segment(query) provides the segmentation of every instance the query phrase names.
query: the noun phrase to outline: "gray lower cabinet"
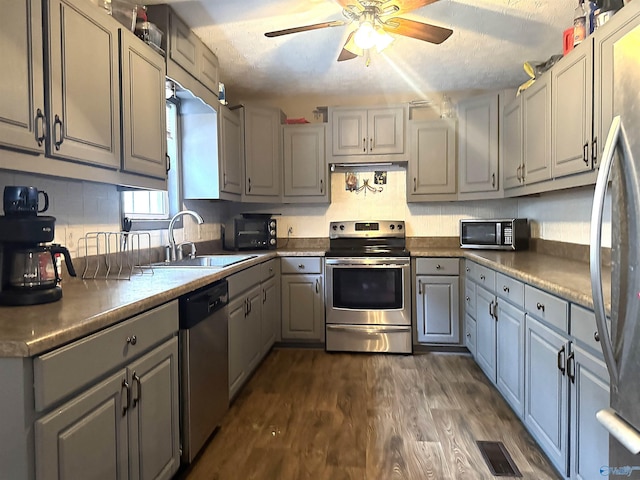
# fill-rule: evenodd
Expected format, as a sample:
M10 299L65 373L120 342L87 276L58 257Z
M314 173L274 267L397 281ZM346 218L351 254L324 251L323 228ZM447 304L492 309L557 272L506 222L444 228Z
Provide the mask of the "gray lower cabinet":
M120 123L118 41L118 23L108 16L101 13L96 6L84 0L54 0L44 3L47 7L45 22L48 39L47 43L48 89L47 154L53 157L95 164L116 169L120 168Z
M165 67L164 58L128 31L120 29L120 45L122 108L122 167L124 171L160 178L166 178L168 168L166 148Z
M433 120L431 121L411 121L409 125L410 157L409 157L407 179L407 201L411 202L428 201L438 201L456 199L456 124L449 120Z
M504 301L499 298L496 309L496 384L499 390L518 416L522 417L524 409L524 364L525 356L524 341L525 315L522 310Z
M569 388L566 379L566 362L569 346L569 340L566 336L555 331L527 313L525 325L525 386L524 423L555 466L565 476L568 472L568 442Z
M494 312L496 302L496 298L494 294L477 284L476 295L476 360L478 364L490 380L495 384L496 382L496 320Z
M601 467L609 464L609 434L596 419L596 412L609 406L609 376L604 362L577 345L573 344L570 356L571 361L567 367L573 369L569 373L571 380L571 410L570 415L571 435L570 474L572 479L589 480L594 480L602 478L600 471Z
M299 341L324 342L325 328L325 314L324 291L323 261L321 257L281 257L281 294L282 314L281 337L283 341Z
M38 0L20 0L9 2L3 5L3 11L0 17L0 30L2 34L0 44L3 54L3 63L7 66L0 77L0 91L4 92L3 99L0 103L0 145L36 153L44 153L45 127L45 118L43 56L42 2Z
M325 152L326 138L326 128L324 124L305 124L303 125L287 125L283 127L284 189L283 201L287 203L327 203L329 199L329 190L327 183L328 170Z
M180 460L179 415L178 338L177 301L174 301L90 336L34 359L35 410L47 409L34 423L35 453L36 480L57 480L83 478L170 479L178 469Z
M456 344L460 342L459 333L459 278L455 276L434 276L418 275L416 279L416 297L417 339L419 343L447 343Z

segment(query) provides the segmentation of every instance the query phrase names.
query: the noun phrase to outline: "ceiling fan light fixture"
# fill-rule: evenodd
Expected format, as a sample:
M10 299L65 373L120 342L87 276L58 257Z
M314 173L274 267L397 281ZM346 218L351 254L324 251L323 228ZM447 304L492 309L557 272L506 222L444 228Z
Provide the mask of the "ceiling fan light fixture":
M355 32L354 39L355 44L360 48L364 50L370 49L376 45L376 32L372 23L368 21L363 21Z
M384 30L382 27L376 27L375 31L376 33L376 41L375 45L378 53L382 52L385 49L394 41L394 37L393 37L386 32Z

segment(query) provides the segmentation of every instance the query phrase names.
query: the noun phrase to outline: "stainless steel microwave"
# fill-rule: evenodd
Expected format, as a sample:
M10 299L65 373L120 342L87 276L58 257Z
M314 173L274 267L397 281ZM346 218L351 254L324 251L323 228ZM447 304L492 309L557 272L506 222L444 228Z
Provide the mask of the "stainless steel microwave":
M275 249L277 242L277 233L276 220L265 214L245 214L242 216L234 217L225 225L223 237L224 237L224 248L231 250L244 250Z
M488 219L482 220L476 219L460 220L460 248L490 249L505 250L525 250L529 248L530 229L528 219L518 218L520 219Z

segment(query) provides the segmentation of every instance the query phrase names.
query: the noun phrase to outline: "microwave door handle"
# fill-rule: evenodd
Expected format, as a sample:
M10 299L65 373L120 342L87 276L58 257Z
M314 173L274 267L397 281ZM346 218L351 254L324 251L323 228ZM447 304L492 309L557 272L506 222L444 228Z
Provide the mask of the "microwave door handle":
M497 222L496 225L496 244L497 246L501 246L503 244L502 239L502 224L501 222Z

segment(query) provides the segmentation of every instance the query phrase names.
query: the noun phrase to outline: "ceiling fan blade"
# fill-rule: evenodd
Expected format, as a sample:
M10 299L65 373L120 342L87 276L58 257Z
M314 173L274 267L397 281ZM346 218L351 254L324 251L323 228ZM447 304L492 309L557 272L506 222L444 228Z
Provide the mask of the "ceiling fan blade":
M400 14L412 11L417 9L439 1L440 0L390 0L388 1L384 1L380 6L380 10L385 10L391 6L396 5L400 9L393 13Z
M333 21L329 22L326 22L304 26L297 27L275 31L265 33L264 35L267 37L275 37L295 33L331 27L343 26L347 23L343 21Z
M390 18L382 27L387 32L414 38L435 44L439 44L445 41L453 32L453 30L446 28L398 17Z
M357 57L362 54L362 50L358 48L353 40L354 32L352 31L349 35L339 56L337 60L339 62L343 61L350 60Z

